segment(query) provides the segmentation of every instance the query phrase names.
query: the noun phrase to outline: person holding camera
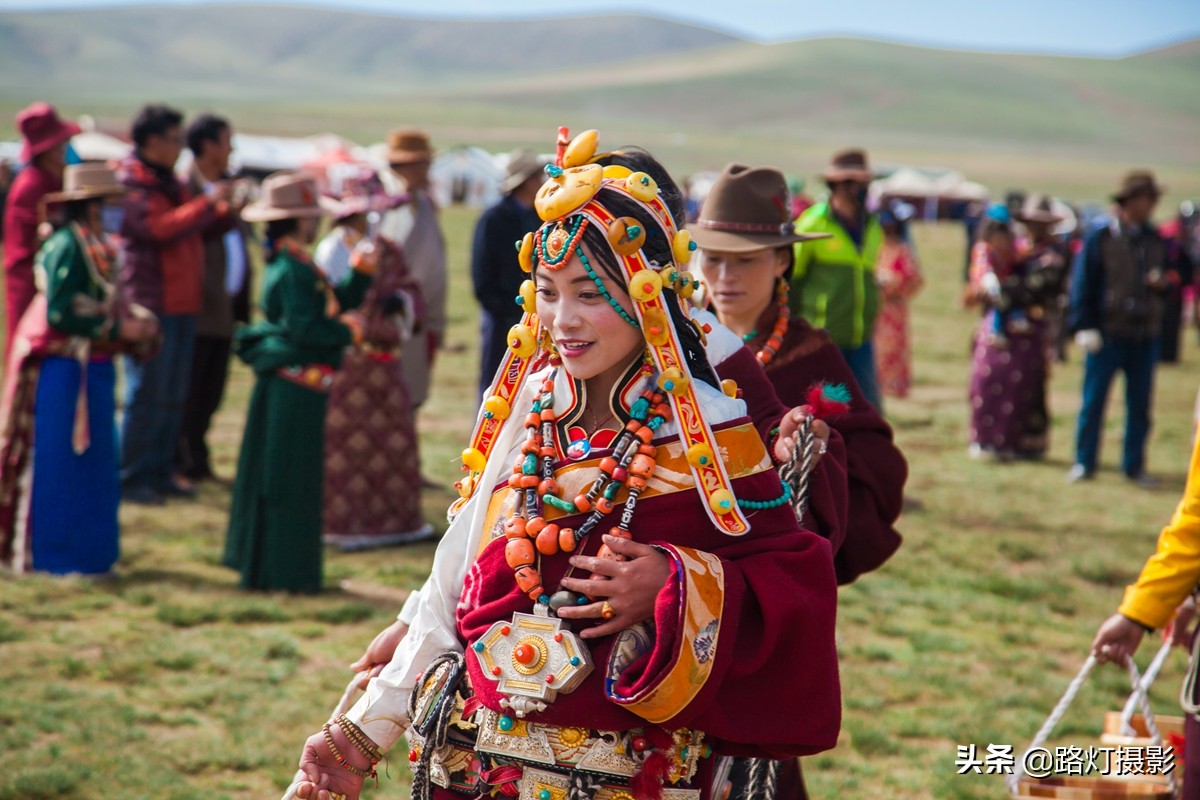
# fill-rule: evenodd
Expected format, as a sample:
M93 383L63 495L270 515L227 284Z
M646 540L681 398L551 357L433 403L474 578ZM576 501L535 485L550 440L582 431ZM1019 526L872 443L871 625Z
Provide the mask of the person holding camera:
M1118 370L1124 372L1126 385L1126 426L1121 471L1130 480L1146 488L1154 484L1145 469L1145 443L1149 433L1154 371L1157 361L1165 299L1170 282L1166 268L1166 246L1150 219L1163 190L1149 170L1133 170L1126 175L1119 190L1112 198L1116 205L1114 216L1108 224L1091 231L1074 265L1068 319L1077 344L1086 351L1082 402L1077 425L1075 463L1068 474L1069 482L1090 479L1096 471L1104 413L1109 387Z

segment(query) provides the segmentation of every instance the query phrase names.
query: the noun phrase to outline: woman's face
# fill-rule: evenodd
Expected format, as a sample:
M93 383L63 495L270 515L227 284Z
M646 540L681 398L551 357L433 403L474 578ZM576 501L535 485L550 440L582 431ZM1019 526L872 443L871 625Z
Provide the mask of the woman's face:
M304 245L310 245L315 241L321 219L314 217L299 218L295 235L296 239Z
M787 270L787 253L781 248L767 248L759 250L738 253L705 249L702 253L701 269L711 300L720 319L756 317L772 302L778 278Z
M538 269L536 273L537 313L559 351L567 371L576 379L586 380L611 374L616 377L646 345L641 330L631 325L616 312L589 276L577 253L559 270ZM632 317L632 302L625 288L610 279L602 278L608 291Z
M1007 256L1013 252L1014 248L1014 242L1013 235L1008 230L1000 229L991 233L986 242L1000 255Z

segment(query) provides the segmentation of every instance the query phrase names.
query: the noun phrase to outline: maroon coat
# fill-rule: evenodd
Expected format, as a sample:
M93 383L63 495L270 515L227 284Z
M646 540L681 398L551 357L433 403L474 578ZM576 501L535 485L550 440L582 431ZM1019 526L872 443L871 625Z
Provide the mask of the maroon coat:
M4 254L6 309L6 355L14 336L18 323L36 293L33 268L34 258L40 246L37 230L40 220L40 202L47 193L62 191L61 179L30 163L16 177L10 189L4 213Z
M809 391L815 383L844 384L853 396L849 411L826 420L832 429L840 433L845 445L849 498L846 538L834 555L839 585L851 583L860 575L880 567L900 547L901 537L894 525L902 510L904 486L907 478L907 462L894 443L891 428L864 397L848 365L825 331L813 328L805 319L792 316L778 355L766 366L766 373L783 403L790 407L806 404ZM771 331L775 321L775 308L771 306L759 323L759 331ZM757 340L750 347L761 346Z
M841 702L834 634L836 587L828 543L817 534L801 530L789 505L752 512L750 533L738 538L717 530L706 516L701 493L690 488L640 499L631 528L634 541L664 547L675 564L674 576L658 595L652 648L619 671L619 678L608 685L609 659L617 636L589 640L595 670L570 694L560 695L545 712L529 715L533 722L617 731L640 727L653 717L642 702L657 695L672 701L687 687L685 702L658 703L672 711L660 723L668 729L687 727L704 731L717 754L776 757L814 754L835 746L840 725ZM494 623L531 610L532 602L517 586L505 558L505 537L489 541L467 575L458 610L458 633L465 646L472 687L483 705L502 712L497 685L485 675L472 646ZM777 497L782 489L777 472L769 468L733 479L734 493L749 500ZM541 574L548 591L554 591L567 569L569 553L541 558ZM716 608L717 619L699 632L688 629L697 596L704 595L706 608ZM592 535L581 553L595 556L602 539ZM584 514L554 519L557 524L574 527L583 521ZM719 431L750 422L744 418L714 427ZM619 511L596 528L604 531L617 522ZM596 463L609 451L592 451ZM702 560L709 569L695 569Z

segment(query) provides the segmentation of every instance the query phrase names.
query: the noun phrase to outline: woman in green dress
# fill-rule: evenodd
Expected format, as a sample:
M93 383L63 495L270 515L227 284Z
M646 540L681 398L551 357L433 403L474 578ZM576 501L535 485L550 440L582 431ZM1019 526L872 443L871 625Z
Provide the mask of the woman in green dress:
M238 332L235 350L256 374L238 465L223 564L240 571L243 589L319 592L322 580L321 540L324 422L329 388L345 347L362 339L357 323L342 312L359 304L371 282L372 264L360 260L339 285L331 285L306 252L314 240L323 210L315 180L303 172L273 175L264 182L262 199L242 211L247 222L266 222L266 269L261 304L264 320Z

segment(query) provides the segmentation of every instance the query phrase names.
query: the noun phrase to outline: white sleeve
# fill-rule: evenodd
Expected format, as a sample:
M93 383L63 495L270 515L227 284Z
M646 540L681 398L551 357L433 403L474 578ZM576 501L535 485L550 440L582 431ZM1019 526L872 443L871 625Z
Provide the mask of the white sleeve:
M412 622L417 610L418 603L422 593L427 590L429 582L428 578L425 585L420 589L412 591L405 601L404 605L397 616L397 620L411 627Z
M418 676L437 657L447 652L463 650L458 640L455 614L467 569L478 549L478 536L472 536L474 509L479 496L472 500L446 532L437 549L431 573L423 587L408 598L399 618L409 617L410 630L397 648L392 660L377 677L369 683L366 693L345 716L358 725L370 739L386 751L405 733L409 723L407 713L409 698Z

